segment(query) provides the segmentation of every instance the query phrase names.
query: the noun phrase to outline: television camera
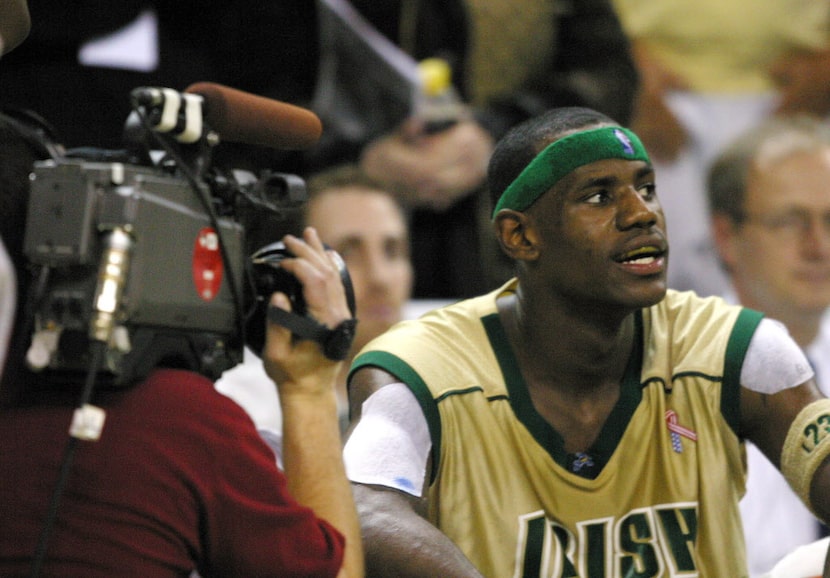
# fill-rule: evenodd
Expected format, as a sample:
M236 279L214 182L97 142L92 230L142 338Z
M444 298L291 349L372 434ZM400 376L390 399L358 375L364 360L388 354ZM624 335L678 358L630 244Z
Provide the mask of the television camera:
M296 225L299 210L306 199L304 180L295 175L267 170L255 174L249 170L220 168L211 161L214 148L227 134L236 142L290 148L307 148L319 135L319 122L310 111L209 83L197 83L182 93L170 89L141 87L131 92L132 111L124 125L124 150L76 149L55 153L33 166L24 247L27 258L37 271L31 301L32 342L26 359L30 368L57 380L77 380L77 373L93 370L102 382L118 387L134 383L158 365L191 369L213 379L241 361L245 343L259 354L264 343L265 313L270 294L278 289L289 294L296 313L303 314L301 286L278 266L286 251L273 244ZM352 290L344 264L341 271L348 294Z

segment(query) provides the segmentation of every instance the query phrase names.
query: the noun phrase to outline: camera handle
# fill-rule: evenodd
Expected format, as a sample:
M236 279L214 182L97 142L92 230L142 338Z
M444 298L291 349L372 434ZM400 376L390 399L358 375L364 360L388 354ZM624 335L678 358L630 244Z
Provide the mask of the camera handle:
M317 342L321 347L325 356L334 361L342 361L347 357L355 336L357 320L353 318L342 321L337 327L331 329L310 317L295 314L274 306L269 306L267 315L269 320L289 329L297 337Z

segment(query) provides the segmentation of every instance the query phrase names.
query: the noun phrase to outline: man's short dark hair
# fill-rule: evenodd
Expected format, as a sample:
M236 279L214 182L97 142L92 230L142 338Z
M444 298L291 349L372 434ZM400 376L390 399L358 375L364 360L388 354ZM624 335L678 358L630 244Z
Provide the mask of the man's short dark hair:
M305 206L303 212L303 222L307 221L310 202L315 197L328 190L350 187L358 187L376 191L387 195L395 204L406 221L408 221L408 214L398 197L390 191L389 187L371 177L356 164L344 163L320 171L307 178L306 182L309 202Z

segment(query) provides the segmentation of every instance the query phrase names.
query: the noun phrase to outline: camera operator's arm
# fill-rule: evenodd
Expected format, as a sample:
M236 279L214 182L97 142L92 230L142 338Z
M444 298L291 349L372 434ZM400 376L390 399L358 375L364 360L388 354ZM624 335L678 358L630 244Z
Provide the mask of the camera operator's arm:
M289 489L297 501L313 509L317 515L335 526L346 537L346 551L341 576L363 576L363 558L359 524L350 487L342 460L342 445L338 422L335 385L342 364L324 356L320 346L314 341L293 339L290 331L269 321L263 359L267 373L278 385L283 421L283 462ZM304 233L302 240L288 235L283 241L295 257L283 260L280 265L301 282L309 314L320 323L334 329L343 320L351 318L340 273L336 264L324 248L316 232L309 228ZM290 302L284 294L274 294L270 305L290 310Z
M28 35L30 28L30 17L27 0L0 0L0 55L10 51L22 42Z

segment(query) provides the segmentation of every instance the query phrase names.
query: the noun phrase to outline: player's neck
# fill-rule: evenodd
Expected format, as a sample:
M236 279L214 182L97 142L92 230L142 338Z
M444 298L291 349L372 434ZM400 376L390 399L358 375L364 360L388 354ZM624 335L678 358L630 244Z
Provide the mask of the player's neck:
M580 316L553 313L543 316L527 313L523 310L521 300L514 295L500 300L499 307L501 320L523 372L530 379L536 383L547 383L555 387L575 387L579 395L585 395L589 389L606 387L609 382L616 382L621 378L631 352L634 336L634 316L630 315L617 324L595 323Z

